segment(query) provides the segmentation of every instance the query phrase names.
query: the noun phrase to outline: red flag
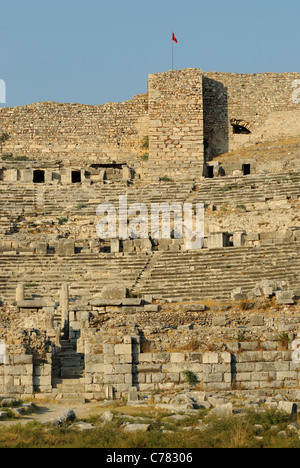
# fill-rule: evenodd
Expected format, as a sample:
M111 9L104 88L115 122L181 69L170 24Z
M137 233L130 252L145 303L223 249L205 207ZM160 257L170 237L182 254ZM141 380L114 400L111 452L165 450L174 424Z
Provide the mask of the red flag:
M175 43L179 43L178 42L173 32L172 35L172 39Z

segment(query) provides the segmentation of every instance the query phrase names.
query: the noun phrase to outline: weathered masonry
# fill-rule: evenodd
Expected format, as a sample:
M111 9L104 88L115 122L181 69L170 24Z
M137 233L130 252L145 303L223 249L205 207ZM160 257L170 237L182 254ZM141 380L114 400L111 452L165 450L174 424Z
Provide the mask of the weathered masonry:
M299 73L241 75L187 69L149 75L147 92L123 103L88 106L75 104L39 103L17 108L0 110L0 132L9 134L1 149L0 188L0 395L81 401L114 397L149 398L156 392L180 392L194 385L201 392L230 392L242 390L266 394L279 393L286 397L299 388L300 376L300 273L300 104L292 98ZM169 236L152 234L152 218L140 238L132 228L142 209L152 214L152 206L160 203L162 215L174 210L170 206L189 204L194 214L198 203L204 210L203 244L176 236L175 210L170 215ZM99 205L107 203L116 209L116 228L120 228L120 201L125 199L128 220L126 234L98 233Z
M0 129L12 137L5 143L5 153L18 157L31 157L35 159L61 160L65 166L80 165L73 169L73 182L79 181L82 161L92 164L127 166L141 178L168 177L180 179L193 177L212 176L211 161L221 154L256 143L300 134L300 104L293 100L294 84L300 77L300 73L282 73L244 74L204 72L199 69L185 69L149 75L147 94L140 95L127 102L91 106L75 104L63 104L51 102L33 104L19 108L1 108L0 113ZM245 175L249 173L251 161L245 161L243 170ZM41 182L42 174L36 174L37 181Z

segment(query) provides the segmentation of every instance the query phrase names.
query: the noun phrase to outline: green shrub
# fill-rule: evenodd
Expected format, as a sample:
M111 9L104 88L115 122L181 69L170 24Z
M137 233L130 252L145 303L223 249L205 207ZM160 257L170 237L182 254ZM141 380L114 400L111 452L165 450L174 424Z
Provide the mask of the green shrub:
M78 203L80 204L77 204L76 209L79 210L86 208L86 205L82 203Z
M13 154L11 153L5 153L2 155L2 159L3 161L8 160L12 160L13 156Z
M0 146L1 152L2 154L3 146L6 142L9 138L10 140L10 135L6 133L2 133L0 136Z
M183 374L185 378L187 383L191 386L196 386L198 382L198 379L195 373L191 371L187 370L183 372Z
M62 225L68 222L68 219L66 218L59 218L58 221L60 225Z
M17 156L13 159L16 161L28 161L29 158L26 156Z
M246 341L246 339L245 332L240 331L240 333L239 331L236 337L236 341L241 342Z
M149 147L149 136L145 136L142 141L142 148L144 149L148 149Z
M248 310L253 309L254 305L254 303L247 299L243 299L245 300L242 300L240 304L240 308L243 310Z
M287 333L285 332L283 332L279 334L277 340L282 347L286 349L288 349L289 343L290 343L290 339Z

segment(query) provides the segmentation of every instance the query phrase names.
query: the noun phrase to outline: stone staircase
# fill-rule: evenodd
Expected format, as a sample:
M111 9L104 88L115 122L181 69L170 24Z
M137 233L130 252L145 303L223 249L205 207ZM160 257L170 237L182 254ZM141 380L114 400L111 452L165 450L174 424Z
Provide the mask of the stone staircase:
M36 213L36 214L43 215L45 211L45 201L44 196L46 189L44 185L40 185L38 184L34 186L34 209Z
M68 340L62 340L60 349L55 354L53 358L52 369L52 392L58 400L59 399L69 402L85 402L85 380L84 359L84 355L76 352L76 347L71 345Z

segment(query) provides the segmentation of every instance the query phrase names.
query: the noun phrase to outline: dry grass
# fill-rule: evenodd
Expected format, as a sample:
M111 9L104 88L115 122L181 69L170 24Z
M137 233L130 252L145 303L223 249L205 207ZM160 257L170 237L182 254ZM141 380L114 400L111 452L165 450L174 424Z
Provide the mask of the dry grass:
M227 417L222 419L210 416L207 411L201 410L195 415L186 417L179 421L168 420L169 413L160 411L155 408L135 408L121 407L113 409L114 417L113 421L102 427L100 416L93 416L85 421L94 424L94 429L87 431L81 432L67 425L57 428L45 427L35 422L24 426L16 425L0 429L0 448L124 448L170 448L174 449L183 448L300 448L299 434L287 429L291 419L289 415L273 410L262 412L247 412L244 418ZM126 419L126 414L152 419L149 432L124 433L122 425ZM202 430L195 430L199 423L199 418L205 422ZM285 431L284 439L278 435L281 430ZM182 429L188 425L192 430L187 432ZM258 435L255 425L259 424L261 429ZM170 433L162 433L163 428L173 432Z

